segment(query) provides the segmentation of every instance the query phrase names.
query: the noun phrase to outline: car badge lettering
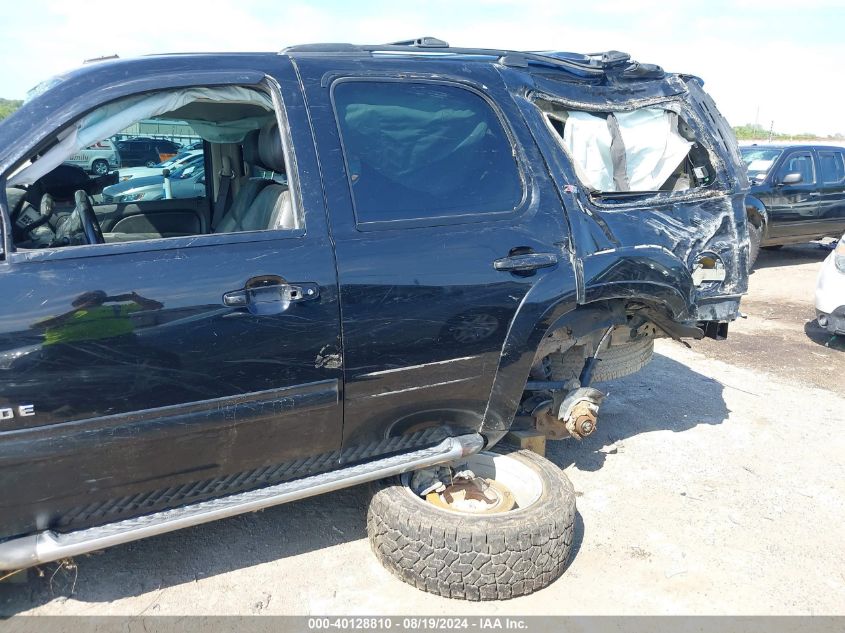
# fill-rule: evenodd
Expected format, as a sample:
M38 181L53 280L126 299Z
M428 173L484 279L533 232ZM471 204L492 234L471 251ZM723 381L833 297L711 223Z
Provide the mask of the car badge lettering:
M15 417L26 417L35 415L34 405L30 404L26 404L24 405L20 405L16 407L6 407L0 408L0 420L7 420L12 419Z

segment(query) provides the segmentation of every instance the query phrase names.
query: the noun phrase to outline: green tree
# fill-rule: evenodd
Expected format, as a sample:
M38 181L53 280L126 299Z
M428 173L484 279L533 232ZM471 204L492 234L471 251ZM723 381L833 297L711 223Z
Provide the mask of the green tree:
M827 136L822 136L812 133L807 132L795 134L780 133L773 130L770 135L769 130L757 124L746 124L733 128L736 136L738 140L767 140L771 137L772 141L802 141L825 140L840 140L844 138L841 133Z
M22 100L9 100L0 98L0 120L4 119L18 109L22 104Z

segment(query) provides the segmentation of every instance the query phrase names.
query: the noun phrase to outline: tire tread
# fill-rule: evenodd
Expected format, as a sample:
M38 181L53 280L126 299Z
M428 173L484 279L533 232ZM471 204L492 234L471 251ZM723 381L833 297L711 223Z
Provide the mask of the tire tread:
M529 451L509 451L542 468L546 491L533 506L505 518L452 515L422 506L408 495L406 490L395 479L375 484L367 518L369 539L375 555L384 566L402 580L422 590L446 597L473 600L501 600L527 594L547 586L564 572L571 549L576 508L574 490L563 472L548 461Z

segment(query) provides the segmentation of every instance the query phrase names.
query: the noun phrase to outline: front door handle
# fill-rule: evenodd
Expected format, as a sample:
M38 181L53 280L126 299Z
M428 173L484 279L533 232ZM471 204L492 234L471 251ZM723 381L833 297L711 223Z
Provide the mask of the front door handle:
M557 264L559 260L558 254L553 253L523 253L525 254L512 255L495 260L492 264L496 270L514 272L526 272L553 266Z
M253 278L248 281L243 289L228 292L223 295L223 304L229 307L238 308L246 308L252 315L270 315L283 313L292 304L317 299L319 295L319 285L311 282L301 283L287 283L279 277L271 276Z

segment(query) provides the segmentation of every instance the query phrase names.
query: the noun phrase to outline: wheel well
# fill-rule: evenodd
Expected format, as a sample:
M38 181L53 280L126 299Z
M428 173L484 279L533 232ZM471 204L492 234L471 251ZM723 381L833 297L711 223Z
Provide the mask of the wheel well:
M747 197L745 204L746 214L749 221L758 228L765 230L768 220L767 213L762 203L755 198Z

